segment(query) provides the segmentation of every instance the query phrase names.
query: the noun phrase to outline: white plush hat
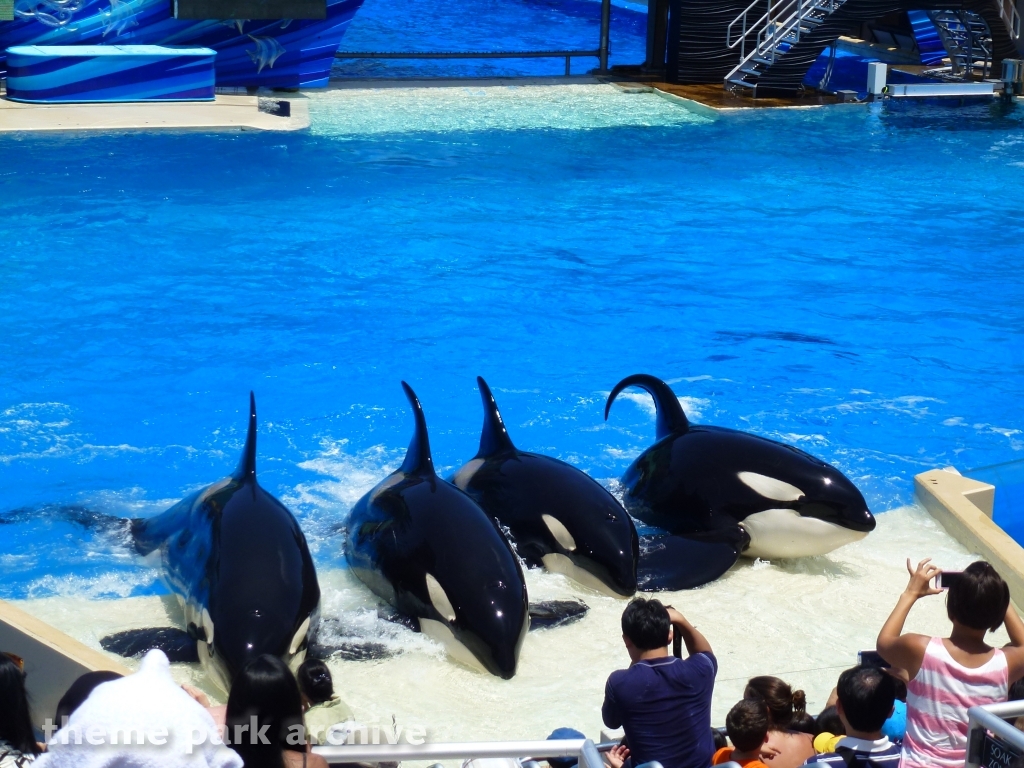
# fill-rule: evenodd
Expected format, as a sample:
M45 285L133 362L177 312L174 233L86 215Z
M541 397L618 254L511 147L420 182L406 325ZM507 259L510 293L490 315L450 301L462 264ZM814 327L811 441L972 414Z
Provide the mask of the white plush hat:
M152 650L143 658L137 673L99 685L70 717L67 725L51 737L48 749L34 764L34 768L242 768L242 759L220 740L221 735L211 715L174 682L167 657L160 650Z

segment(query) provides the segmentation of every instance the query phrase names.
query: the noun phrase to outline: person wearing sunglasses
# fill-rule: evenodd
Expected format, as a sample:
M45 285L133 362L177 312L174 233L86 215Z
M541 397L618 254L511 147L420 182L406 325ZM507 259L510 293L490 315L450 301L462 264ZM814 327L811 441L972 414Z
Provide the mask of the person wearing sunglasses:
M20 657L10 653L0 652L0 768L22 768L32 762L41 751L36 742L30 717L28 699L25 684L24 662Z

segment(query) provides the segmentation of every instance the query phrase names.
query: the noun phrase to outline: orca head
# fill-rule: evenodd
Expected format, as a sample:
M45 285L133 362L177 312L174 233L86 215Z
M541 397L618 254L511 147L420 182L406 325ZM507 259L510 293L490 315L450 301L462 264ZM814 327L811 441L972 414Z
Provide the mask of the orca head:
M844 545L860 540L875 528L876 522L860 492L852 482L836 468L790 446L784 446L805 459L803 471L780 476L746 471L736 473L740 482L763 498L765 504L777 504L747 516L740 524L750 536L750 544L743 554L750 557L777 558L801 557L824 554Z
M315 568L305 538L295 518L283 504L258 485L255 475L256 421L255 401L251 394L248 436L239 466L228 482L214 486L200 500L220 517L211 546L215 548L206 576L209 592L207 606L195 622L200 658L227 691L235 675L250 661L266 652L280 657L294 669L304 660L308 642L318 628L320 593Z
M588 506L582 509L564 505L542 516L542 521L550 535L553 552L543 556L543 563L548 570L564 574L575 581L596 591L615 596L633 597L637 590L636 568L639 561L639 541L635 526L627 513L610 494L599 487L594 492L574 500Z
M487 460L512 454L530 462L534 472L530 481L547 492L547 510L540 515L547 546L551 551L542 556L543 565L550 571L564 574L573 580L596 591L617 596L633 596L637 589L636 569L639 556L639 540L631 518L611 494L598 483L575 467L551 457L517 451L508 434L495 399L485 380L478 376L477 381L484 407L484 421L478 454L453 477L457 486L466 488L475 472Z

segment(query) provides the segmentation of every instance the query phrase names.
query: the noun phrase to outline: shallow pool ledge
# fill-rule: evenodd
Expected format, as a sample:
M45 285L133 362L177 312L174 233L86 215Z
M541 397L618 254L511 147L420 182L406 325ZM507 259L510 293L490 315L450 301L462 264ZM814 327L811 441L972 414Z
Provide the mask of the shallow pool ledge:
M277 98L261 98L256 96L218 94L213 102L149 102L54 104L27 104L0 98L0 132L146 130L248 130L293 131L308 128L310 123L307 99L297 93ZM288 103L287 116L278 115L280 103Z
M997 569L1009 585L1014 601L1019 607L1024 605L1024 549L992 520L995 489L993 485L962 476L955 468L950 468L926 471L915 476L915 492L920 503L966 548L980 555Z
M9 603L0 600L0 651L6 651L22 657L25 663L26 684L32 704L33 723L41 723L48 717L53 717L59 700L74 680L84 673L99 670L107 670L126 675L131 671L107 655L89 647Z

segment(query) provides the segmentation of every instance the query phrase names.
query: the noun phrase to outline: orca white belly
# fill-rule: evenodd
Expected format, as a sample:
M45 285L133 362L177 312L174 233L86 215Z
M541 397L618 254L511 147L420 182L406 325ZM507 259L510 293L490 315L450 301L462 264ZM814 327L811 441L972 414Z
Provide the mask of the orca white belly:
M797 558L825 554L847 544L860 540L866 536L866 532L855 531L817 518L805 517L790 509L769 509L750 515L740 523L750 536L751 544L742 554L751 558L776 559Z

